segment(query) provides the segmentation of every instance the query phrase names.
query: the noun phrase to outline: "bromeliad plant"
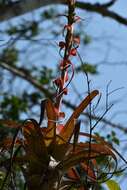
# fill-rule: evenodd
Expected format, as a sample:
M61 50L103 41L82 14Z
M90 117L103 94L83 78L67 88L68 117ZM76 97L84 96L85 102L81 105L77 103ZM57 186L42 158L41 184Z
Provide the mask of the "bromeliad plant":
M68 0L68 15L64 15L68 19L68 23L64 28L65 41L59 42L60 52L62 59L60 63L61 76L53 81L57 89L54 101L46 98L41 104L41 114L39 122L34 119L29 119L23 122L23 124L18 124L12 121L0 121L5 125L9 127L16 128L16 133L13 138L9 137L0 143L1 151L1 158L4 157L1 161L0 166L3 167L6 173L1 183L1 190L6 189L10 189L5 185L9 184L10 188L15 189L16 188L16 184L15 180L17 171L22 172L21 177L23 177L24 185L24 189L33 190L62 190L77 189L82 190L99 189L99 184L111 178L117 167L117 160L116 156L117 152L113 147L98 136L92 135L92 131L89 133L80 132L80 121L78 121L79 116L87 106L91 105L91 101L99 94L98 89L88 93L88 96L79 104L65 124L60 124L58 120L66 115L60 111L63 95L68 93L67 88L73 77L74 73L73 65L71 61L71 57L76 55L80 41L79 37L73 35L73 24L81 19L75 15L75 0ZM47 119L47 127L43 127L43 121L45 114ZM79 142L79 137L84 136L87 140L84 142ZM72 75L69 80L68 70L72 67Z
M2 190L5 184L5 180L13 175L16 166L18 166L21 170L23 174L27 189L30 190L36 190L34 189L43 190L70 189L73 187L76 189L83 189L87 190L91 188L94 189L98 189L98 182L106 180L109 173L101 173L98 163L98 159L105 159L109 157L114 159L116 166L114 166L114 171L116 170L117 162L114 149L107 143L99 137L91 135L91 137L94 141L89 144L89 142L78 142L79 134L89 138L91 134L83 133L79 132L80 126L80 122L77 122L77 120L82 111L87 107L92 100L99 92L95 90L88 95L75 110L65 125L61 128L57 122L56 124L57 116L56 111L54 105L51 100L48 99L43 102L42 112L46 111L48 123L46 128L40 127L40 123L33 119L26 120L23 125L19 125L15 124L18 132L21 130L22 134L20 138L17 133L13 139L9 138L4 141L1 146L2 148L1 152L10 150L11 157L1 162L1 166L4 166L8 170L4 180L1 187ZM4 122L4 124L14 127L14 122ZM109 165L107 169L109 169L111 174L111 167L113 170L113 166ZM42 121L42 115L41 118Z

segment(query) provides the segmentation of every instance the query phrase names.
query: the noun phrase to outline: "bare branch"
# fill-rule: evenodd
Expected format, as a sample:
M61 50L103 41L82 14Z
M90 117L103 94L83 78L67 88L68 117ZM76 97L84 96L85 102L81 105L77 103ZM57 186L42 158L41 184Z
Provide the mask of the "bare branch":
M0 5L0 21L5 21L12 18L19 16L37 9L48 5L59 4L65 4L65 0L37 0L39 1L31 0L23 0L25 1L20 1L16 3L12 3L11 6L7 5ZM126 25L127 25L127 18L124 17L115 12L108 9L110 7L116 2L116 0L112 0L107 3L103 4L95 3L95 4L84 2L80 2L80 1L76 3L76 5L77 7L85 10L90 12L94 12L99 14L105 17L111 18L112 19L121 24Z
M32 11L42 7L45 6L53 4L56 4L66 2L63 0L52 0L54 1L50 0L23 0L21 1L20 1L9 4L6 5L1 3L0 6L0 21L5 21L12 18L23 15L24 14Z
M110 1L101 5L106 8L113 6L117 0L112 0Z
M124 125L118 124L112 123L112 122L104 118L103 118L100 120L100 118L100 117L93 115L91 115L91 119L96 120L94 121L98 121L99 119L100 121L101 122L113 128L116 128L122 131L127 134L127 127L123 126ZM67 101L63 100L63 103L69 108L75 110L76 108L76 106L71 103ZM82 114L85 115L87 117L89 117L89 113L85 112Z
M22 68L19 68L15 66L10 65L4 62L0 62L0 67L9 71L13 74L23 79L31 84L36 88L44 93L47 97L51 97L52 96L48 89L45 88L40 84L35 80L37 79L35 79L29 74L27 73L29 72L25 72Z
M94 4L81 2L77 2L76 6L77 4L77 8L78 7L80 8L88 11L97 13L105 17L111 18L112 19L116 21L121 24L126 25L127 25L127 18L125 18L113 11L109 10L104 6L100 4Z

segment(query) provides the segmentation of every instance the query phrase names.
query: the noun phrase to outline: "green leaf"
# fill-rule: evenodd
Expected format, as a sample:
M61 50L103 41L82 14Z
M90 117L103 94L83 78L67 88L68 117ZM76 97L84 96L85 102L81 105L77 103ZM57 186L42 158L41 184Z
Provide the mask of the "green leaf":
M3 61L4 61L9 64L14 65L15 65L18 60L19 57L18 56L19 54L18 49L17 49L14 47L10 48L5 48L3 51L1 56Z
M84 64L76 68L76 70L78 73L81 72L86 72L94 75L97 74L98 74L97 67L97 65L93 65L89 63L84 63Z
M84 37L84 40L83 41L85 45L86 45L90 44L92 40L91 35L90 37L87 33Z
M108 180L106 183L107 187L108 185L109 190L121 190L120 186L119 185L116 181L112 180Z
M55 9L51 8L49 10L45 10L41 15L43 19L52 19L56 14Z

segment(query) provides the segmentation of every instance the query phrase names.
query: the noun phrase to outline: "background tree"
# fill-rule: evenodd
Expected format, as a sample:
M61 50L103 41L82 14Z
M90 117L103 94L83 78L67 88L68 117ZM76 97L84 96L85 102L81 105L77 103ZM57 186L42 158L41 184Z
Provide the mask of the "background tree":
M59 57L59 53L56 48L58 46L58 42L62 37L61 25L63 26L65 22L63 15L64 10L66 15L66 10L65 6L59 6L59 4L64 4L66 1L24 1L3 1L0 8L2 13L0 17L1 21L6 21L2 23L1 36L1 54L0 58L1 76L1 106L0 111L1 115L1 119L7 119L11 118L14 120L22 120L30 116L38 117L38 110L41 99L45 97L52 97L55 91L51 82L57 74L57 65ZM103 4L97 3L94 4L82 1L84 2L77 2L76 6L83 10L99 13L101 15L112 19L121 24L126 26L127 20L111 9L118 1L110 1ZM84 20L79 24L76 30L77 35L81 34L81 47L88 47L92 41L92 37L86 31L86 26L90 21L86 19L87 15L86 12L80 12L81 16ZM104 125L110 126L110 129L105 136L109 141L119 144L119 138L114 131L114 127L117 128L126 133L126 129L123 122L120 124L116 124L116 122L104 117L101 121ZM98 65L96 61L94 65L83 57L83 63L86 64L82 66L79 60L75 60L76 64L76 70L79 77L81 72L85 70L91 74L97 74ZM72 89L76 95L76 100L82 98L81 93L72 82ZM64 98L64 104L71 109L75 109L75 104ZM98 115L92 115L92 118L97 121L102 115L98 107ZM87 117L81 117L87 125L89 114L90 113L86 112L83 114ZM4 133L6 136L7 130L2 127L1 138L4 138ZM8 19L12 19L18 15L24 15L23 16L8 22ZM34 13L25 15L23 14L35 10L38 10ZM110 77L105 85L109 91L109 85L107 85L110 80ZM51 6L53 3L58 5L58 8ZM112 107L111 113L117 114ZM56 56L51 64L52 56ZM108 94L113 94L110 90ZM39 9L36 9L41 7L45 9ZM50 6L44 8L48 4ZM56 65L56 69L54 69L54 65ZM86 91L85 87L82 91ZM119 86L115 87L119 89Z

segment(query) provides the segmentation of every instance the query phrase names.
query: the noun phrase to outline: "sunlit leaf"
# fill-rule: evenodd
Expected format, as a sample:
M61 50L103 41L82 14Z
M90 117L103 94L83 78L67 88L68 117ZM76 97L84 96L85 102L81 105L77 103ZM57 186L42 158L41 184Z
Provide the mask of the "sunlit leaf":
M104 145L106 148L107 146L107 151L111 150L111 155L115 161L117 160L115 155L114 152L117 154L117 151L107 142L102 138L98 136L94 135L91 135L91 138L95 140L95 141L99 143L101 149L101 145L103 150ZM90 139L90 134L82 132L78 133L82 136L89 137ZM82 145L85 146L87 145Z
M75 122L83 111L89 104L94 98L94 97L98 95L99 92L96 90L95 90L91 92L79 105L74 111L73 113L65 125L65 126L61 132L60 134L61 138L62 138L66 141L68 141L71 137L74 131L75 123ZM63 140L59 139L59 142L60 144L63 143Z
M103 153L107 154L112 155L112 152L109 147L108 147L103 144L104 145L100 144L90 143L92 144L86 143L79 143L77 149L77 150L80 149L78 150L82 149L80 150L84 149L88 150L90 146L91 152L100 152L100 154Z
M120 186L119 185L116 181L112 180L108 180L106 183L107 187L108 185L109 190L121 190Z

